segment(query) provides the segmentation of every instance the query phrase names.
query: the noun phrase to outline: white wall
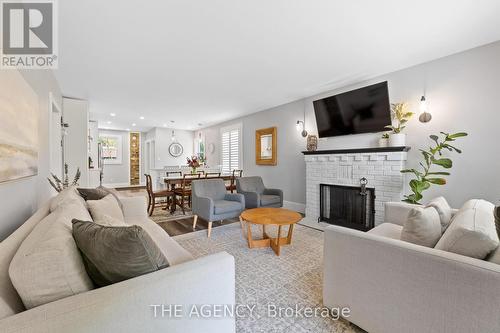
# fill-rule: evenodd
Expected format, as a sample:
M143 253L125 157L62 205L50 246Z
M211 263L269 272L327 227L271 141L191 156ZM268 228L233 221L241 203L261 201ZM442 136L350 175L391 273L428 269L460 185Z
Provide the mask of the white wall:
M99 135L117 135L122 137L122 164L104 164L103 175L103 184L113 186L128 186L130 182L130 155L129 146L130 136L128 131L109 130L99 129Z
M312 101L317 99L382 81L388 81L391 102L410 102L413 109L417 113L420 97L425 93L433 119L430 123L421 124L416 117L410 122L407 129L408 143L412 148L409 154L409 167L417 166L420 159L418 149L429 145L428 135L441 132L467 131L470 135L456 144L463 149L463 155L449 154L454 163L447 185L442 187L436 186L425 193L424 201L438 195L445 195L452 205L458 207L466 200L473 197L484 198L497 203L500 198L500 178L497 173L500 168L500 158L496 135L500 121L498 94L500 90L500 42L488 45L406 69L374 78L357 84L330 91L304 99L307 111L306 124L307 130L312 133L316 132ZM301 152L305 147L305 142L295 130L295 121L302 118L304 101L301 100L264 111L210 128L204 129L207 145L211 142L217 143L216 152L207 155L209 164L220 163L220 149L218 128L234 122L243 122L244 166L245 175L261 175L268 186L279 187L285 191L285 200L305 203L305 166ZM278 167L255 166L254 133L256 129L278 125ZM319 149L356 148L376 146L379 134L364 134L325 139L319 142Z
M54 193L46 179L49 173L50 158L49 145L49 123L50 119L49 106L49 94L51 91L58 105L62 105L62 99L60 89L56 79L50 70L27 70L25 71L20 71L24 78L37 94L39 99L39 156L38 175L34 177L26 178L0 184L0 240L2 240L32 215L40 205L49 199Z
M186 157L190 157L193 155L194 135L194 131L179 130L175 130L175 135L176 141L180 143L183 147L183 154L178 157L174 157L169 154L169 147L172 142L171 137L172 133L172 129L164 128L154 128L155 147L156 147L155 153L156 157L155 162L155 168L162 168L165 166L171 166L186 165Z

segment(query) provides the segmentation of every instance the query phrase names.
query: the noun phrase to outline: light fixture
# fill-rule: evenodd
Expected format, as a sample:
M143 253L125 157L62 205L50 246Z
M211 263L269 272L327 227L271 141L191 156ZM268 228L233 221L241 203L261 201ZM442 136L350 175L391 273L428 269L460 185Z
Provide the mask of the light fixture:
M136 125L136 123L132 123L132 126L135 127Z
M130 131L130 128L127 128L126 131Z
M111 124L112 122L111 121L107 121L107 124Z
M165 127L166 129L167 125L166 122L165 124L164 122L163 127Z
M299 133L300 131L303 138L307 137L308 133L305 128L305 116L306 108L305 110L306 105L306 101L304 101L304 109L303 120L297 120L296 124L296 128Z
M425 96L422 96L420 102L420 110L419 121L423 123L427 123L428 122L432 119L432 115L428 112L428 105Z
M175 142L176 138L175 136L175 132L176 131L172 130L171 139L172 142Z
M144 116L140 116L140 119L143 120L145 119Z
M116 113L110 113L111 118L112 117L115 117L116 115Z

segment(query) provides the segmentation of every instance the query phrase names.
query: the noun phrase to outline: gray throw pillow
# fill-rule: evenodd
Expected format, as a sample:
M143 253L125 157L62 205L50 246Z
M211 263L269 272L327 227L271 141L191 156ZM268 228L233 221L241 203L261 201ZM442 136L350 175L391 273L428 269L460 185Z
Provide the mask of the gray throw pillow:
M109 194L113 195L117 201L123 213L123 205L119 198L119 197L116 190L114 189L107 188L103 186L100 186L96 188L77 188L78 192L83 197L85 201L90 200L99 200L103 198Z
M124 227L101 226L101 225L91 222L74 219L72 221L73 236L82 256L88 274L96 286L102 287L168 267L169 263L158 247L151 238L141 227L136 225Z

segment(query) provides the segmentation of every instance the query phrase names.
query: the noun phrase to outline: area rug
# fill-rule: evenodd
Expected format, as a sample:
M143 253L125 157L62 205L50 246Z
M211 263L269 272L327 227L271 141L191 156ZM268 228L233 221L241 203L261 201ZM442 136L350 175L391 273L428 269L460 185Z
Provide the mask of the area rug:
M237 332L242 333L273 332L285 332L289 333L300 332L364 332L347 321L321 317L306 318L298 316L269 316L269 306L285 308L297 306L301 307L322 308L323 235L321 231L299 225L295 227L292 244L281 248L281 256L277 257L270 248L249 249L242 235L242 231L239 222L213 229L211 239L207 238L205 232L196 232L174 237L177 242L196 257L200 257L219 252L224 250L234 256L236 264L236 304L255 305L256 316L248 316L236 319ZM260 235L260 230L255 225L254 235ZM270 228L270 233L275 232Z

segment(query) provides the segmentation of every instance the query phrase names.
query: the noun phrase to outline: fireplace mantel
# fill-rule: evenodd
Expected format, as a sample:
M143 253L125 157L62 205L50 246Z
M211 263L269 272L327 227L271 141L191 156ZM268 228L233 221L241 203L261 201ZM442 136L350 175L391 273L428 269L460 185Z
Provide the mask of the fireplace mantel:
M305 155L312 155L333 154L348 154L369 153L373 153L396 152L406 152L410 150L410 147L406 146L402 146L398 147L372 147L362 148L346 149L328 150L306 151L301 152Z

